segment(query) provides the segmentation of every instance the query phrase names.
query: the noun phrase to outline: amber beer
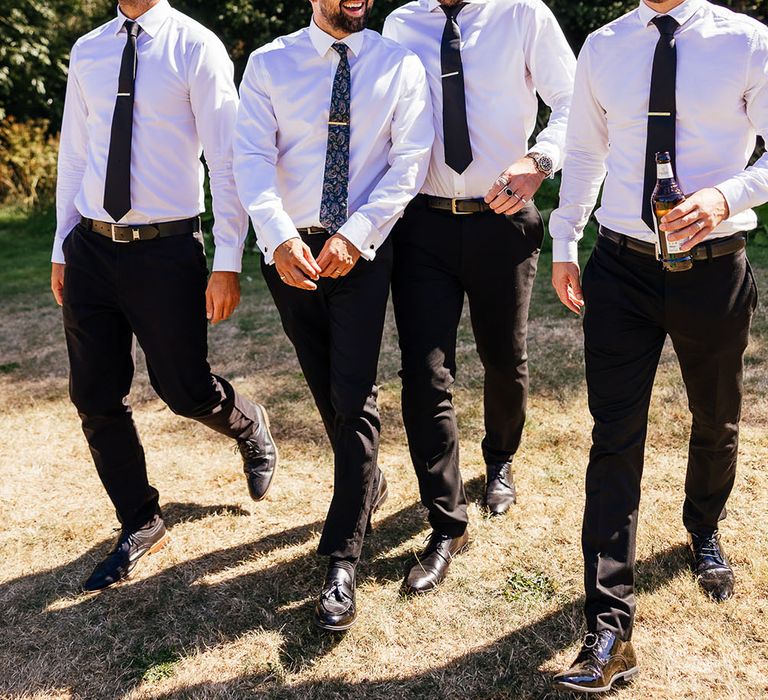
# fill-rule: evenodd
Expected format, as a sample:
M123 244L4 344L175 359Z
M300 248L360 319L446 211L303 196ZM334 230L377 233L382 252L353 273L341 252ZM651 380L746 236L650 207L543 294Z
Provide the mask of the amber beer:
M693 266L691 252L682 252L681 248L685 240L679 241L669 241L665 232L660 229L662 217L686 199L674 175L669 152L656 153L657 175L657 182L651 198L651 202L655 217L657 240L657 250L664 269L673 272L688 270Z
M656 185L651 196L651 204L655 218L657 242L656 246L663 268L672 272L680 272L693 268L693 262L690 252L684 253L680 249L685 241L670 241L665 232L661 230L661 217L685 200L685 196L677 183L677 179L672 168L672 160L666 150L656 154Z

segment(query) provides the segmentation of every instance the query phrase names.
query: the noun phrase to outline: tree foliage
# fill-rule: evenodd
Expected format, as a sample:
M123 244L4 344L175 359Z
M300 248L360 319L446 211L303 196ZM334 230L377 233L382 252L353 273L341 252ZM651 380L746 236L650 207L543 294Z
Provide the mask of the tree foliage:
M59 124L70 48L77 37L114 15L115 0L0 0L0 24L3 40L0 44L0 119L9 114L19 119L48 118L54 124ZM310 0L172 0L172 4L215 30L228 46L240 75L251 51L278 35L289 33L307 24L311 13ZM573 47L577 50L589 32L636 6L638 0L545 0L559 19ZM766 21L768 17L768 0L723 0L719 3ZM376 0L371 17L371 28L380 29L387 14L405 0Z

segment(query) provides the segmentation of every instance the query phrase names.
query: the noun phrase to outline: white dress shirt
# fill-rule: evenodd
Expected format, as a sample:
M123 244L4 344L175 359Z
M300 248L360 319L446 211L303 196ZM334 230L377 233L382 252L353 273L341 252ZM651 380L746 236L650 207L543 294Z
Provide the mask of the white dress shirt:
M751 208L768 200L768 155L745 170L756 143L756 133L768 134L768 28L753 19L702 0L687 0L669 13L681 25L675 34L677 50L677 79L676 172L683 191L690 194L707 187L717 187L727 199L731 215L709 237L721 237L754 228L758 220ZM575 90L567 138L567 153L560 196L560 208L551 215L550 223L555 261L577 261L577 243L592 211L607 170L601 205L595 215L602 226L640 240L654 243L656 235L641 221L650 83L654 52L660 33L651 20L659 13L644 4L588 36L579 58Z
M163 0L136 20L141 28L137 41L137 67L132 142L131 175L132 208L119 224L149 224L195 217L205 209L203 186L204 170L200 157L204 149L213 195L215 253L213 270L240 271L243 244L247 233L247 219L237 197L232 170L231 140L238 104L233 65L221 41L211 31L170 7L167 0ZM102 206L112 122L123 50L126 44L125 17L118 8L118 17L80 38L72 49L59 152L57 195L57 225L52 262L65 263L61 244L82 216L99 221L114 222Z
M234 171L240 197L253 222L266 263L272 263L274 250L285 241L298 236L297 228L318 226L325 166L331 93L340 56L331 46L337 41L312 22L310 26L258 49L251 55L241 86L241 102L234 139ZM424 181L434 136L431 109L424 70L416 56L373 31L365 30L342 39L348 47L351 82L348 221L338 230L370 261Z
M472 0L458 13L457 22L461 31L461 54L464 79L467 117L473 160L463 174L458 174L445 164L442 112L441 43L446 17L437 0L416 0L396 9L386 20L383 33L411 50L419 56L427 72L432 99L436 136L429 172L423 190L426 194L451 198L482 198L502 171L529 151L528 143L536 124L538 109L537 91L553 111L548 126L539 133L534 150L551 156L557 170L561 164L576 61L560 27L552 13L541 0Z

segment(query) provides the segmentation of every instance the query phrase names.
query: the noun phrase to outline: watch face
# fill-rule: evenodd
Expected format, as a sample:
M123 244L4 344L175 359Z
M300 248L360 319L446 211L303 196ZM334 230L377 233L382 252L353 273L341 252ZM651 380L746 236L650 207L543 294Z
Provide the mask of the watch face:
M554 165L552 159L548 156L544 155L540 155L537 160L537 165L540 171L546 173L550 173L552 170Z

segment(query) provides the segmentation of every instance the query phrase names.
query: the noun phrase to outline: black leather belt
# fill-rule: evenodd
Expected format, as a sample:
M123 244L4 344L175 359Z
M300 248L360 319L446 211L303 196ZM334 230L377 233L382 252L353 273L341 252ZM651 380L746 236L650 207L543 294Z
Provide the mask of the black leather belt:
M81 224L88 230L109 238L118 243L128 243L180 235L189 235L201 232L201 221L199 216L187 219L146 225L124 225L98 221L82 217Z
M313 235L321 233L326 233L327 231L325 228L312 226L313 227L309 227L299 228L297 230L300 234L309 235Z
M746 237L742 234L737 234L732 236L705 241L695 246L690 252L693 260L698 261L709 260L738 252L746 247ZM610 240L620 247L656 258L657 253L655 244L637 240L629 236L621 234L601 226L599 230L600 237Z
M466 215L486 212L491 211L491 207L482 199L455 199L426 195L426 203L428 208L441 211L447 211L454 215Z

